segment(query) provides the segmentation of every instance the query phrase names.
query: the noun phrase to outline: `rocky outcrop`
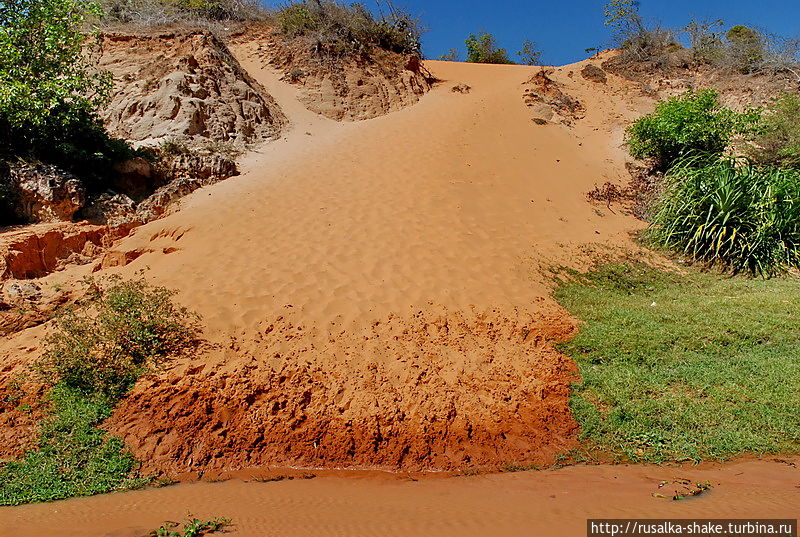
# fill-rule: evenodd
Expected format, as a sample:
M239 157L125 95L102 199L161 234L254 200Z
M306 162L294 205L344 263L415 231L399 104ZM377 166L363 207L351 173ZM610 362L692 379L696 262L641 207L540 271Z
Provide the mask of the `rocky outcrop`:
M587 64L586 66L582 68L580 72L582 77L587 80L599 83L605 84L607 81L607 75L603 69L595 65L591 64Z
M28 279L40 277L60 269L69 264L85 264L92 261L103 252L105 247L117 238L127 235L132 227L124 226L113 228L88 224L54 223L32 225L14 229L0 235L0 281L8 279Z
M221 155L215 154L208 155L184 154L171 161L169 175L174 178L167 184L160 188L137 207L136 217L145 222L153 220L165 214L174 202L202 187L210 185L238 174L238 170L234 161Z
M251 28L232 38L232 42L248 54L256 54L264 64L268 64L284 73L283 80L299 87L301 91L300 101L311 111L338 121L355 121L373 118L398 110L416 103L432 86L431 76L425 70L419 57L414 55L404 55L376 48L368 53L345 58L330 58L316 54L307 40L286 41L267 28Z
M110 131L119 137L145 145L156 145L161 141L177 137L194 144L229 142L240 145L266 140L277 136L286 119L270 95L244 71L222 41L207 31L175 31L170 33L150 34L109 33L103 36L100 68L110 71L115 79L113 98L102 115Z
M581 102L563 92L559 84L548 76L551 72L540 70L525 84L523 97L526 104L531 109L536 123L543 124L548 122L559 123L570 126L577 120L582 119L585 114L585 108Z
M46 222L67 221L71 220L73 216L86 202L86 190L81 181L75 176L52 165L19 163L10 166L8 183L15 199L15 210L20 218L28 222Z

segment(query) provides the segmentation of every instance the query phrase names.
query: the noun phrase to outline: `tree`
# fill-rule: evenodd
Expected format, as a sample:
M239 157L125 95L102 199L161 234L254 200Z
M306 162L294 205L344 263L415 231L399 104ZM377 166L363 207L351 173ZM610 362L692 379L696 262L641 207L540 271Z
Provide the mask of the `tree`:
M467 62L476 63L507 64L513 64L514 62L508 58L508 54L505 48L498 48L496 40L493 35L486 32L482 32L477 35L472 34L467 38L465 42L467 49Z
M741 25L735 25L726 34L726 38L728 42L730 59L732 63L732 67L743 73L748 73L757 70L760 65L764 60L765 52L764 40L762 36L757 30Z
M522 58L522 63L526 65L538 65L541 59L542 53L539 49L536 43L529 40L524 40L521 51L516 54Z
M91 63L84 51L87 39L82 27L90 18L101 13L95 3L78 0L5 0L0 6L0 121L11 127L38 127L56 117L64 121L70 121L85 113L94 111L105 99L110 88L110 76L92 69Z
M610 0L604 7L605 25L611 27L615 38L619 43L623 43L632 37L645 31L644 24L639 13L639 2L635 0Z
M101 191L113 172L114 164L132 157L134 152L127 142L111 137L97 115L97 109L107 101L112 81L110 75L97 69L91 55L99 49L99 35L89 22L102 14L97 5L90 0L5 0L0 3L0 164L18 159L29 160L55 165L78 176L91 192ZM8 179L1 172L0 181Z

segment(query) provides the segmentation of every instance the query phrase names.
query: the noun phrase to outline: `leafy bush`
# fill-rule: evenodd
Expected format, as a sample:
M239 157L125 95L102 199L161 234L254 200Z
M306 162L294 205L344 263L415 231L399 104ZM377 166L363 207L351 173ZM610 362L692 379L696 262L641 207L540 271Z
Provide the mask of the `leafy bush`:
M91 17L100 14L97 4L80 0L6 0L0 7L0 119L6 128L45 125L54 113L62 123L69 123L82 120L85 112L94 110L104 102L110 88L109 75L93 70L89 57L82 52L88 39L82 28Z
M513 64L514 62L508 58L508 54L506 49L497 47L497 42L494 36L486 32L482 32L477 35L472 34L467 38L465 42L467 50L467 62L474 63L503 64Z
M740 114L722 106L719 102L717 91L709 89L694 93L690 91L682 95L658 104L654 112L637 120L627 131L627 143L631 155L640 159L653 159L661 167L667 168L678 159L693 153L702 152L712 157L725 151L735 134L750 132L758 118L758 114L754 109Z
M162 287L151 287L143 280L117 281L105 290L95 286L96 294L93 303L88 307L66 313L57 320L56 331L47 341L47 352L36 368L50 384L60 384L89 396L98 396L106 400L116 400L124 395L142 374L158 364L165 356L182 352L195 340L198 330L196 324L199 317L172 303L174 292Z
M85 179L92 190L100 190L114 163L130 157L135 153L126 142L110 137L95 113L96 109L106 101L111 85L110 75L95 69L92 57L98 43L92 30L86 32L86 25L101 12L95 3L81 0L11 0L0 4L0 161L20 158L45 162L68 170Z
M337 56L368 53L373 46L403 54L421 54L421 30L417 21L409 14L390 5L388 12L376 18L363 4L342 2L335 0L304 0L287 5L278 11L274 16L275 21L283 34L290 38L304 37L312 41L317 53Z
M795 94L784 94L774 100L762 116L755 134L751 139L753 145L747 146L747 151L750 156L760 163L782 167L800 168L800 98Z
M0 467L0 505L17 505L25 503L42 502L80 496L85 496L138 487L147 481L133 475L137 464L120 439L108 435L97 426L111 414L111 408L107 403L89 399L61 385L52 390L50 396L54 414L43 421L37 446L20 460Z
M773 275L784 267L800 267L800 171L764 167L760 167L743 158L723 158L709 164L706 158L695 157L681 161L669 171L665 190L656 203L655 210L648 236L657 244L683 252L696 260L721 265L735 272L746 272L756 275Z
M96 494L141 486L148 480L135 476L136 462L120 439L108 435L100 426L111 414L115 403L128 392L139 376L158 364L165 356L180 352L195 340L197 316L171 303L174 292L160 287L152 287L142 280L124 282L116 279L106 290L92 283L93 298L83 309L65 314L57 322L56 331L47 341L46 355L35 367L46 382L52 385L49 396L53 413L42 422L37 446L20 460L0 467L0 505L12 505Z

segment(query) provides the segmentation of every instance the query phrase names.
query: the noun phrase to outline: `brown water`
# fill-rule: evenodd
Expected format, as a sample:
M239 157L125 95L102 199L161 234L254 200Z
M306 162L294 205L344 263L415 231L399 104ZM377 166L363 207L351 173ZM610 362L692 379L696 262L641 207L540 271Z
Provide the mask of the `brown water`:
M800 512L800 457L785 459L754 460L679 468L643 466L577 466L557 470L460 477L425 478L415 481L407 477L366 474L332 476L261 483L238 480L216 483L196 483L27 506L0 508L0 537L140 537L166 520L182 520L189 511L200 518L220 516L232 518L235 524L230 534L239 537L301 537L469 536L512 537L533 536L566 537L585 535L586 518L796 518ZM678 501L657 497L653 494L671 495L676 486L659 487L659 483L680 478L712 483L713 489L694 498Z

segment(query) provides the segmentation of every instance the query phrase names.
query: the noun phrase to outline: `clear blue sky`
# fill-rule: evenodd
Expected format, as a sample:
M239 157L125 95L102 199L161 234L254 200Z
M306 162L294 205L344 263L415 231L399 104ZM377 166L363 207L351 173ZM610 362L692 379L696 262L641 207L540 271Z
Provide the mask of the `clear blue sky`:
M429 29L423 38L424 53L427 58L435 58L453 48L459 49L464 56L464 40L468 34L484 30L496 35L501 47L506 47L513 59L526 38L537 43L543 52L543 62L556 65L566 64L586 58L585 48L606 46L611 39L603 23L603 0L546 0L394 0L396 5L404 8L421 18L424 26ZM723 19L728 25L745 24L787 37L800 37L800 2L793 0L641 0L640 12L645 19L658 21L667 27L676 28L684 27L691 19ZM376 0L360 0L369 7L374 7ZM282 2L266 2L273 5Z

